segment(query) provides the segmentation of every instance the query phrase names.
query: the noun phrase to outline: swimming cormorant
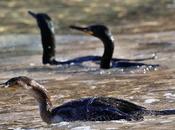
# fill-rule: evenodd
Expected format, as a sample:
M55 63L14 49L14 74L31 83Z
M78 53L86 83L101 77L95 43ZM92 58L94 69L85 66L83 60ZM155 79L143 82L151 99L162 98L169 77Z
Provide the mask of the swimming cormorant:
M137 66L141 66L145 65L146 66L150 66L147 64L141 63L129 62L132 61L140 61L154 59L155 57L155 56L147 58L139 59L124 59L112 58L114 50L114 39L111 32L108 28L107 26L100 24L95 24L87 27L83 27L71 25L70 28L73 29L81 31L85 33L93 36L96 37L102 41L104 46L104 52L101 58L100 67L106 69L110 68L110 63L112 63L112 66L115 67L128 67ZM159 65L149 65L155 67Z
M101 60L100 67L103 68L107 69L110 68L110 65L113 54L114 48L114 40L111 33L110 32L106 26L102 25L92 25L88 27L86 27L70 26L70 28L82 31L86 33L96 37L100 39L100 41L101 39L104 45L104 52L102 58L101 56Z
M31 11L28 11L28 13L34 17L37 21L39 28L40 28L41 36L43 50L43 54L42 59L43 64L48 64L46 63L52 64L56 64L60 63L56 61L55 58L55 43L54 30L53 23L50 17L46 14L42 13L36 14Z
M143 120L144 116L151 115L168 115L175 114L175 110L163 110L161 111L149 110L141 106L135 104L128 101L111 97L94 97L84 98L76 100L71 101L57 107L53 108L48 92L44 87L44 86L40 84L34 80L24 76L18 76L20 77L15 77L2 84L1 83L1 87L7 88L10 87L14 88L15 86L25 88L28 92L29 94L35 98L39 105L40 115L43 121L49 124L54 123L58 123L64 121L104 121L117 120L121 120L121 119L129 121L136 120Z
M149 65L141 63L135 63L131 61L141 61L146 60L153 59L156 57L155 56L147 58L139 59L118 59L112 58L113 53L114 49L114 45L111 33L110 32L106 26L102 25L93 25L86 28L83 28L75 26L71 26L71 28L83 31L88 33L92 33L90 34L99 38L103 41L105 49L103 56L88 56L75 58L67 61L57 61L55 57L55 39L54 28L53 23L51 19L47 14L43 13L35 13L31 11L28 11L30 15L32 15L36 20L40 29L41 35L42 44L43 48L43 55L42 60L43 64L58 65L70 64L74 63L75 64L79 64L86 61L101 61L100 66L101 68L106 69L110 68L110 64L112 61L112 67L124 67L141 66L145 65L147 66L151 66L156 67L153 65Z

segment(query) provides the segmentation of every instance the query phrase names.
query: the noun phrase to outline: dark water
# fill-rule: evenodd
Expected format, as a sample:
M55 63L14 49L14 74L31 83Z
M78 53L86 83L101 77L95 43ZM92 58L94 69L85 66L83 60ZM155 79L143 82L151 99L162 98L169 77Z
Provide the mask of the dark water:
M116 44L114 57L121 58L139 58L148 57L155 53L157 54L157 59L145 61L143 63L159 64L162 66L158 68L152 69L146 67L121 69L121 68L106 70L99 69L99 66L91 62L83 63L82 65L60 66L44 66L41 62L41 57L42 53L39 36L32 35L0 36L0 83L15 76L24 75L35 79L46 87L50 93L52 102L56 106L65 102L83 97L96 96L110 96L125 99L141 105L147 108L156 110L174 108L175 96L175 63L175 32L167 32L165 33L154 33L138 35L123 35L115 36ZM145 117L144 121L135 122L119 121L97 122L62 122L57 124L49 125L45 124L40 118L37 104L33 98L29 96L25 90L21 89L18 90L0 89L0 129L13 129L17 130L24 129L39 129L80 130L96 130L100 129L105 130L128 129L140 130L145 129L153 130L158 129L169 130L174 128L175 115L173 116L153 116ZM68 35L66 36L57 36L57 60L64 60L87 55L102 55L103 47L99 40L91 37L73 36Z

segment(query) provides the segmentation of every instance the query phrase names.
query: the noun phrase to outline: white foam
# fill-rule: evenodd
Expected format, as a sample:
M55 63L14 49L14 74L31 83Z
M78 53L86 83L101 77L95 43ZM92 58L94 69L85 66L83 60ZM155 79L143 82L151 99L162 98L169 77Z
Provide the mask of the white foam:
M143 102L149 104L160 101L159 99L147 99Z
M175 94L170 93L166 93L163 95L167 98L175 98Z
M81 127L77 127L70 129L73 130L93 130L89 127L91 126L79 126Z

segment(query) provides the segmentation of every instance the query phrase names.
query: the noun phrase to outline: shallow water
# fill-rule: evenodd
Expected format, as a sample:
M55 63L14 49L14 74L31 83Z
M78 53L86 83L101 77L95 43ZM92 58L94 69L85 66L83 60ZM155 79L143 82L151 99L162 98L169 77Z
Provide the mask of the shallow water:
M163 33L153 33L137 35L123 35L115 36L116 44L114 57L131 59L138 58L149 57L156 52L157 58L153 60L144 61L144 63L159 64L162 66L152 69L145 67L137 68L114 68L107 70L99 69L99 65L89 62L80 65L62 66L47 66L42 65L41 60L42 51L40 41L40 36L32 35L16 35L0 36L0 82L3 82L15 76L24 75L35 79L46 87L50 93L53 104L58 105L71 100L83 97L96 96L110 96L125 99L150 109L157 109L155 110L174 108L175 92L175 63L175 32L167 32ZM40 118L37 105L34 99L28 95L25 90L21 89L15 91L11 89L0 89L0 129L36 129L83 130L95 130L102 129L106 130L127 129L141 130L144 129L168 129L174 129L175 115L169 116L153 116L145 117L144 121L135 121L131 122L123 121L93 122L62 122L57 124L49 125L45 124ZM103 47L102 43L95 38L84 36L85 37L79 36L65 35L67 36L57 36L57 60L64 60L87 55L102 55Z

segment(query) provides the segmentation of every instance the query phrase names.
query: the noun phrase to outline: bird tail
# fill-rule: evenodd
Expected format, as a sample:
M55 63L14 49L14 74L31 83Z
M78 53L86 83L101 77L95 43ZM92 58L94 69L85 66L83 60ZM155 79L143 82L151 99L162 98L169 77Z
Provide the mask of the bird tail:
M156 115L154 116L163 115L175 115L175 109L170 110L172 109L168 110L159 110L161 111L153 110L147 110L145 111L145 115Z

